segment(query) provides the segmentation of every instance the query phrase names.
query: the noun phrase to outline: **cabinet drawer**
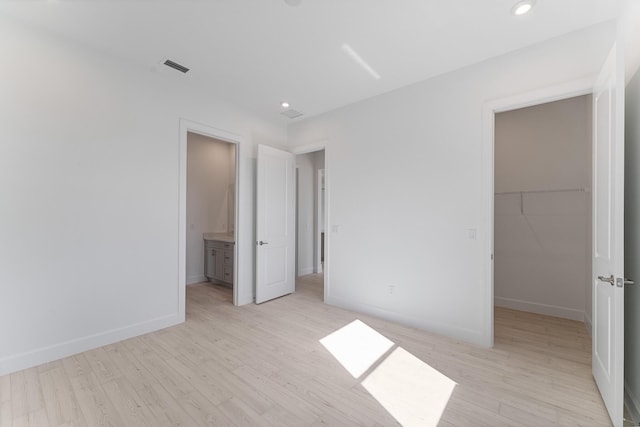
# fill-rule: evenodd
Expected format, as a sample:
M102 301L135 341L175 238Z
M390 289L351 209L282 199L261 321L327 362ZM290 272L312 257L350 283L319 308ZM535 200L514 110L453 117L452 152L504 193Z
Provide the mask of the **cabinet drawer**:
M226 251L228 250L224 251L223 252L224 265L233 265L233 252L231 251Z
M223 242L215 241L206 241L206 246L207 248L220 249L224 249L224 244Z
M233 268L230 266L226 267L224 267L224 275L223 280L226 282L232 283L233 281Z
M206 240L205 243L206 248L212 248L226 250L233 250L234 244L232 243L224 242L220 241Z

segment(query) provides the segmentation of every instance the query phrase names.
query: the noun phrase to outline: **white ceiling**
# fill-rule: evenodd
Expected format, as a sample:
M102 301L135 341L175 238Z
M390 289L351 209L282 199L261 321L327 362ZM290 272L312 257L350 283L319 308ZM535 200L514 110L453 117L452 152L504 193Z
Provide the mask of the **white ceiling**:
M501 54L614 18L620 2L616 0L539 0L531 13L520 17L512 16L510 11L516 0L304 0L297 6L289 6L282 0L85 0L21 1L0 1L0 14L56 32L118 57L167 74L169 78L181 78L219 98L251 110L268 119L288 124L291 120L280 115L280 100L288 100L293 108L306 113L302 118L318 114ZM346 43L381 76L376 80L344 51ZM192 69L188 74L182 75L159 64L162 59L168 57Z

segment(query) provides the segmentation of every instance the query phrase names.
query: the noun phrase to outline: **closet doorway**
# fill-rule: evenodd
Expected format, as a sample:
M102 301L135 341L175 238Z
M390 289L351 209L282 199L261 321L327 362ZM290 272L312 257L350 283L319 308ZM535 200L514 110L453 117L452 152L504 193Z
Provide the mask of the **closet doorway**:
M592 167L592 95L583 95L495 114L494 153L494 300L495 306L585 322L587 330L591 331L591 245L592 234L591 193Z

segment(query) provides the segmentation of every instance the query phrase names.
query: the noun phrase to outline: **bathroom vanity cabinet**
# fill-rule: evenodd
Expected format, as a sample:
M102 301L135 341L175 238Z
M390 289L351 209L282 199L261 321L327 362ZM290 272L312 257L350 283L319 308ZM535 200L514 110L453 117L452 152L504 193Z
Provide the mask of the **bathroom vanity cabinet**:
M234 276L234 244L233 237L226 234L218 233L205 233L204 237L205 253L205 275L210 281L221 282L225 284L232 285Z

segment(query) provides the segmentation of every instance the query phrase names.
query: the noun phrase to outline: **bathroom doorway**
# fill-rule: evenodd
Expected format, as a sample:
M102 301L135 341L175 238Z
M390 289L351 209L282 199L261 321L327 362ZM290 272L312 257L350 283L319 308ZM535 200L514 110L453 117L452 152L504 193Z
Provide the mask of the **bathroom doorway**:
M186 149L186 218L185 268L186 286L199 284L217 287L220 295L226 295L230 304L235 302L237 275L236 239L237 197L237 144L188 130Z

